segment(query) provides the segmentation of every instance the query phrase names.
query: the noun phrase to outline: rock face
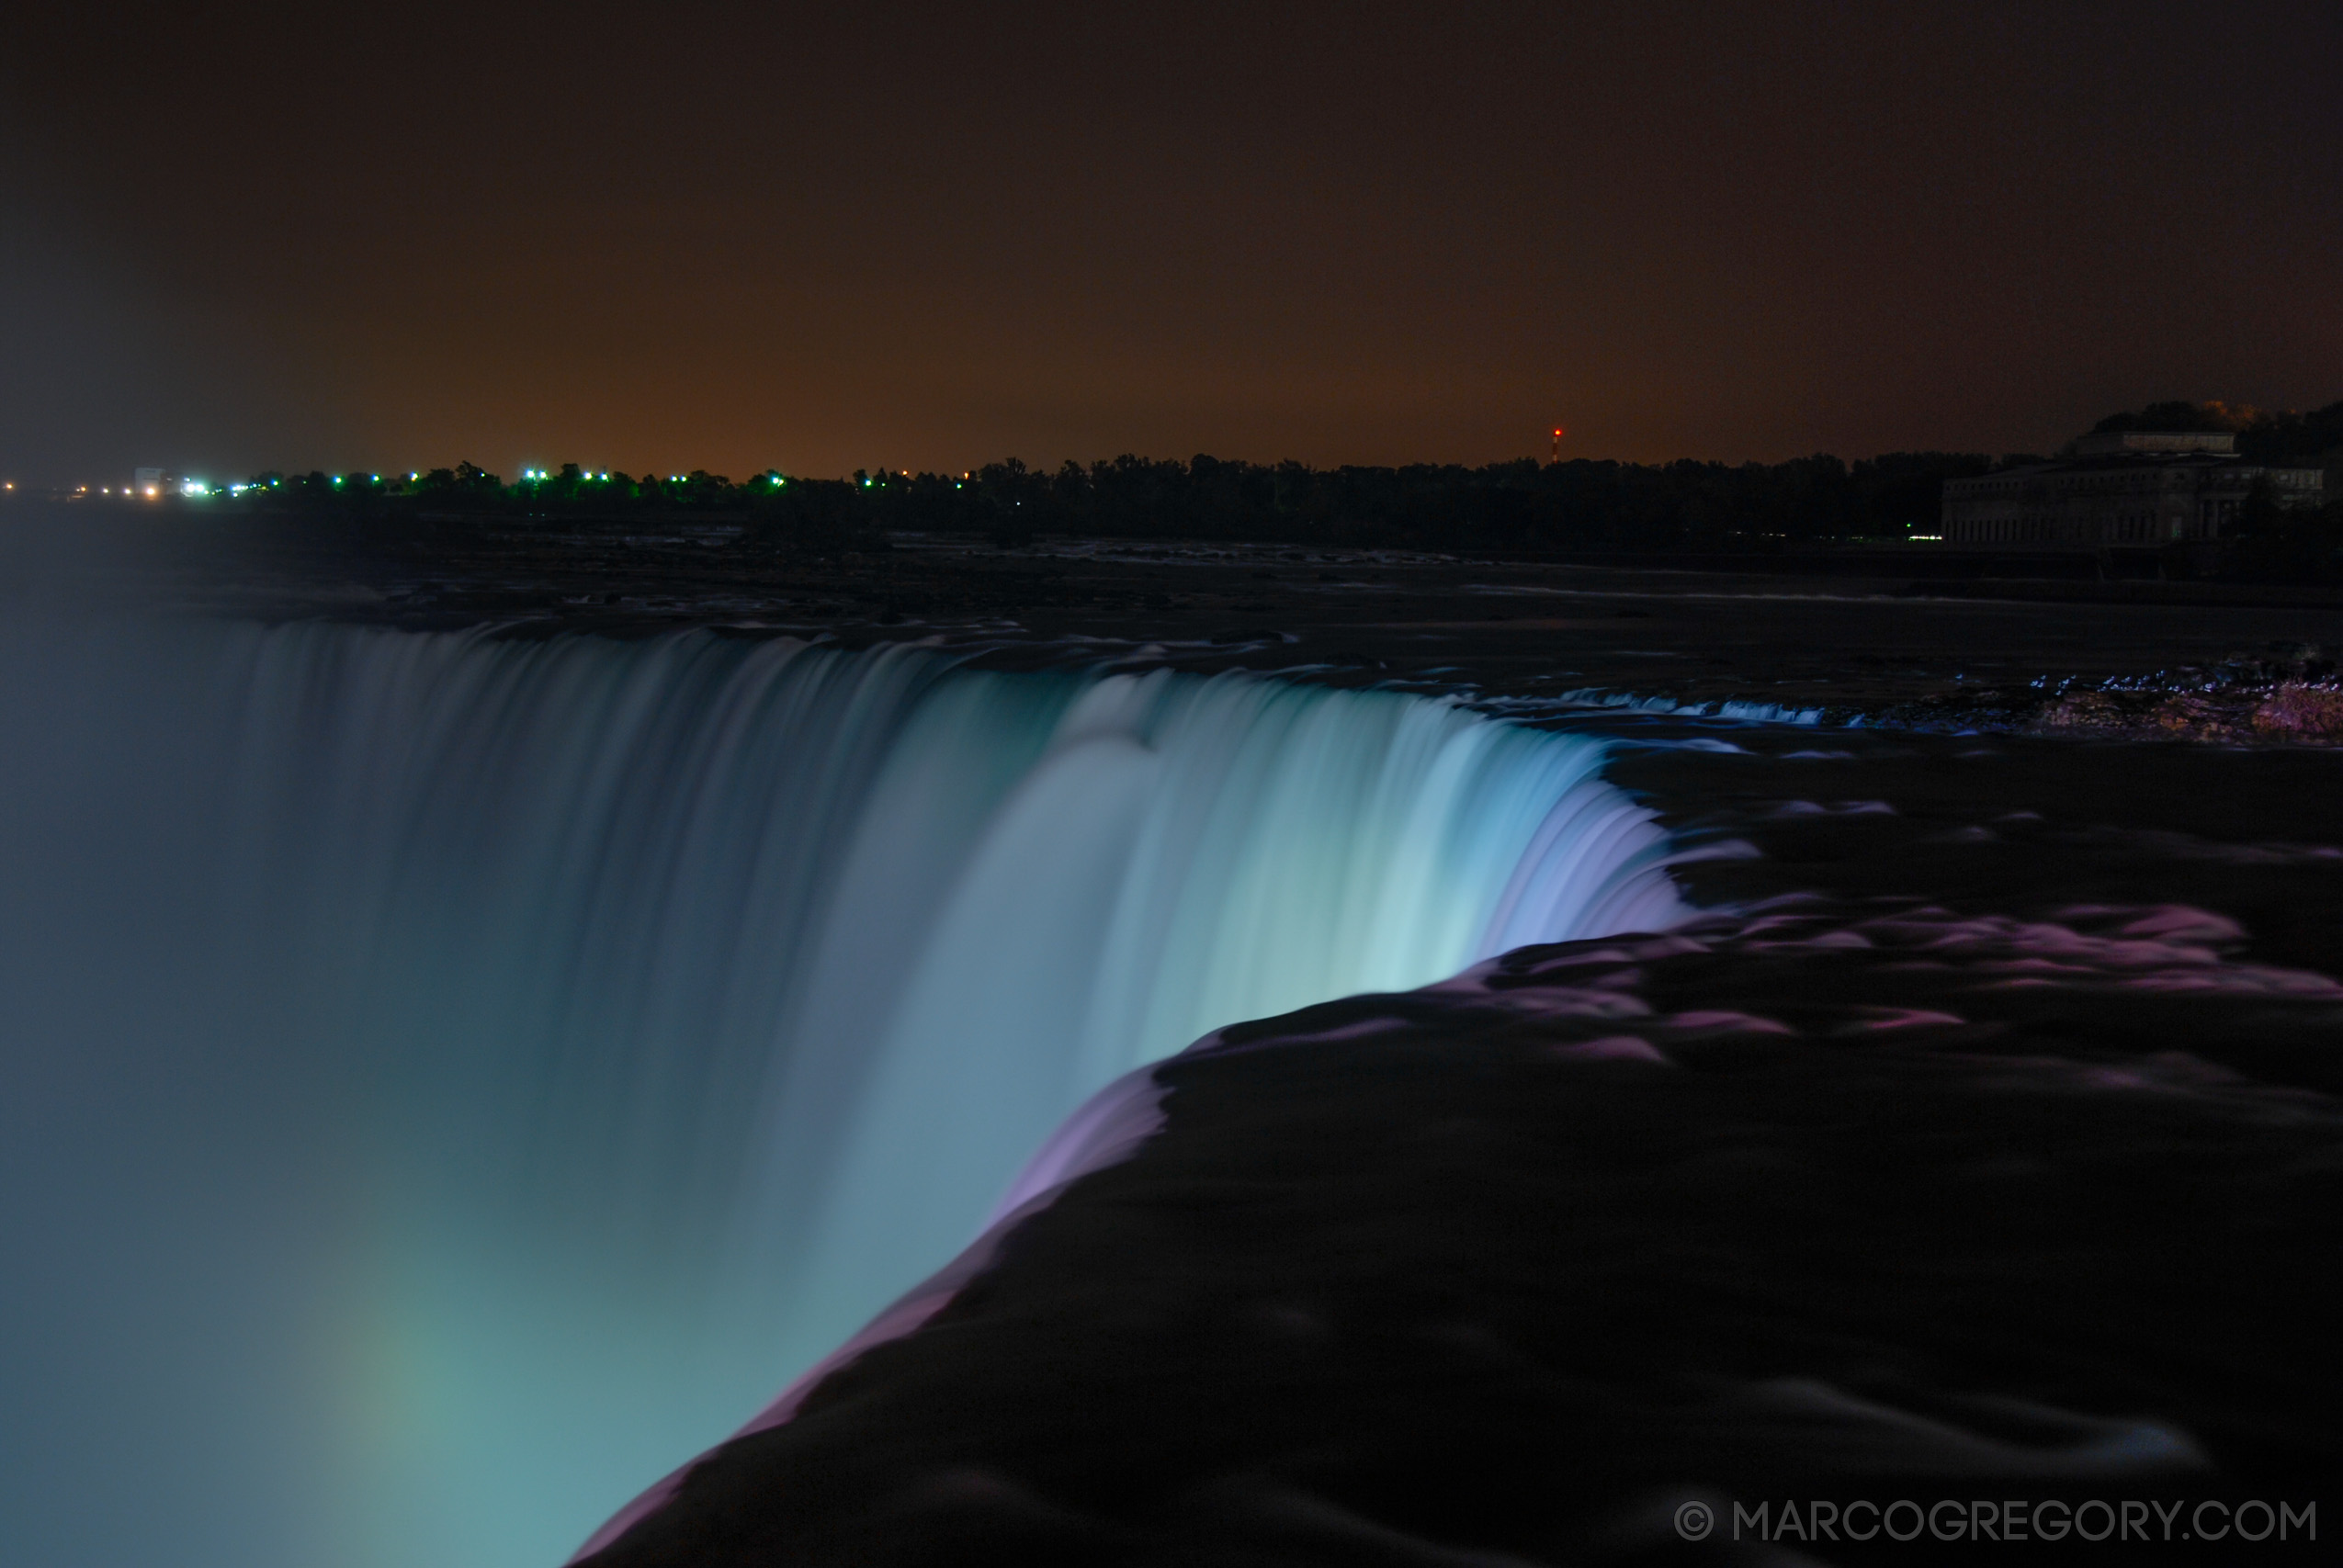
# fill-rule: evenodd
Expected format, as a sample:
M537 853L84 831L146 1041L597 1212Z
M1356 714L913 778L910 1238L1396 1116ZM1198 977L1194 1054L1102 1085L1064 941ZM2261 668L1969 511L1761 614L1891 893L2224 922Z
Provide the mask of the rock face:
M592 1560L600 1568L745 1568L749 1564L1356 1563L1895 1561L1907 1545L1818 1529L1901 1499L2057 1521L2146 1499L2309 1505L2343 1468L2334 1334L2312 1286L2343 1236L2343 986L2311 973L2242 960L2235 923L2190 908L2094 906L2051 918L1964 917L1917 900L1794 897L1660 936L1524 949L1429 991L1353 998L1224 1031L1160 1068L1170 1123L1126 1163L1089 1175L1006 1237L998 1260L921 1330L865 1354L813 1388L793 1421L720 1448L687 1475L674 1498ZM2125 1562L2203 1548L2134 1535Z
M2332 742L2343 739L2343 689L2331 684L2314 685L2301 682L2286 682L2256 706L2251 721L2256 731L2266 736L2313 739Z

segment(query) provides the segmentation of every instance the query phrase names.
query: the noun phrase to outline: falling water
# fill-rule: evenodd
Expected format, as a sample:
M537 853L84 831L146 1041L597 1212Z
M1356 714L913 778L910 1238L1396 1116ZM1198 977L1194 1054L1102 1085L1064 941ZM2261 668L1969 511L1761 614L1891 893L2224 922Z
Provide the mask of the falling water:
M159 1561L244 1567L556 1562L625 1497L756 1410L783 1382L968 1240L1024 1156L1093 1089L1220 1024L1353 992L1418 987L1520 942L1668 923L1678 912L1649 817L1598 777L1601 748L1418 697L1301 688L1246 677L981 673L909 647L855 654L696 632L641 644L203 623L64 625L18 615L0 624L0 1237L4 1254L0 1561L60 1568Z

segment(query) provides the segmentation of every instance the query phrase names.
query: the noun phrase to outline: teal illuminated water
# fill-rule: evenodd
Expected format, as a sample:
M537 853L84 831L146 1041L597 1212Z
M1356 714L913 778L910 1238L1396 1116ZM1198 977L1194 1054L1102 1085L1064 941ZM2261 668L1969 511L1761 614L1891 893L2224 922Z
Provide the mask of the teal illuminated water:
M1025 1156L1087 1093L1218 1025L1355 992L1419 987L1520 942L1667 924L1680 913L1650 816L1602 779L1597 742L1499 723L1443 701L1221 677L993 673L905 647L856 654L697 633L634 644L209 623L65 624L17 617L0 626L0 1237L10 1261L0 1394L0 1561L28 1564L494 1565L559 1561L628 1496L736 1426L876 1309L966 1244Z

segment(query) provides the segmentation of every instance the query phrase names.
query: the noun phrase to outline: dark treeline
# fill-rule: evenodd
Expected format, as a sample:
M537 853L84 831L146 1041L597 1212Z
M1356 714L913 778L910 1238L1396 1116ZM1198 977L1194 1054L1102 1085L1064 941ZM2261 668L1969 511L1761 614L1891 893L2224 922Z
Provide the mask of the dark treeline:
M1273 542L1331 547L1490 551L1749 549L1933 533L1944 479L1987 472L1997 462L1985 455L1914 453L1847 462L1824 455L1775 464L1570 462L1314 468L1294 461L1269 466L1199 456L1186 462L1131 457L1037 471L1013 458L960 475L859 470L848 479L813 479L768 470L741 482L706 473L662 477L565 468L510 483L469 464L402 479L366 475L261 475L224 502L257 510L450 522L467 518L583 520L656 516L743 522L754 538L821 548L873 540L891 530L973 533L1013 546L1042 534Z
M1290 462L1272 467L1198 457L1185 463L1134 457L1036 473L1013 461L987 467L970 478L988 527L1013 536L1042 532L1273 541L1343 547L1385 547L1483 551L1760 549L1829 540L1896 538L1934 531L1943 479L1987 471L1992 460L1969 454L1895 454L1850 465L1829 456L1741 466L1684 461L1655 466L1584 459L1555 464L1311 468Z
M511 484L470 464L404 476L267 473L207 502L261 512L440 525L501 519L516 525L656 519L739 524L752 544L822 552L881 548L890 530L975 534L1009 547L1047 534L1538 555L1563 552L1771 552L1936 534L1943 482L2041 458L1918 451L1848 462L1826 454L1775 463L1568 461L1315 468L1295 461L1265 465L1199 456L1183 462L1134 457L1036 470L1013 458L958 475L869 469L835 480L764 471L741 481L704 472L662 476L583 469L530 470ZM2304 414L2221 404L2173 402L2110 416L2097 429L2231 429L2243 457L2266 463L2317 462L2343 450L2343 402ZM2250 572L2333 574L2343 519L2333 502L2321 511L2283 514L2269 506L2248 507L2232 556Z

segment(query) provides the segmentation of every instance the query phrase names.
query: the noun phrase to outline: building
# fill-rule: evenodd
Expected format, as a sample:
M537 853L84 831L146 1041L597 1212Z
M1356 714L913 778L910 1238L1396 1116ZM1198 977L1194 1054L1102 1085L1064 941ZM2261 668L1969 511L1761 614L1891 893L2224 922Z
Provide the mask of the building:
M1976 478L1946 481L1942 500L1942 534L1946 543L2023 549L2145 548L2216 539L2257 485L2265 483L2281 505L2317 505L2324 498L2324 470L2315 468L2272 468L2238 457L2233 433L2121 431L2084 435L2057 459L2008 468Z

